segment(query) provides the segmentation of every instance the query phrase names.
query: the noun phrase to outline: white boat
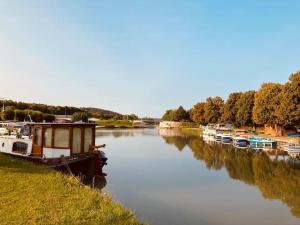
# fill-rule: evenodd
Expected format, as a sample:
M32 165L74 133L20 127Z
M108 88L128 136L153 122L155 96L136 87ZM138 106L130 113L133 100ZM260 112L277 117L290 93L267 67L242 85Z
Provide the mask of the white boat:
M213 126L215 125L208 125L204 127L203 130L203 135L210 136L215 136L217 133L217 131L215 127Z
M217 124L215 127L217 131L217 132L226 133L230 132L230 133L234 130L234 126L232 124L228 123L226 124Z
M283 147L284 151L286 151L289 155L293 157L300 156L300 146L287 146Z

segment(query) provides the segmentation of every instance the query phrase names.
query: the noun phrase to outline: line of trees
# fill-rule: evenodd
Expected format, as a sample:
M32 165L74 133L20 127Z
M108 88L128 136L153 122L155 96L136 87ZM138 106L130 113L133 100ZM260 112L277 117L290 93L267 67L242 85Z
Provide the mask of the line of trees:
M42 113L48 114L59 115L65 115L63 114L71 115L75 113L76 112L78 112L83 111L80 108L68 106L55 106L43 104L31 103L19 102L10 100L6 100L5 99L4 104L6 107L9 106L19 110L29 110L38 111Z
M90 108L92 107L85 108L81 108L69 106L56 106L43 104L31 103L19 102L10 100L6 100L2 103L5 105L5 111L0 118L4 120L12 120L23 121L30 115L33 121L38 122L45 120L50 122L54 119L55 115L74 115L74 120L81 119L85 121L87 116L105 120L137 120L139 117L133 114L124 115L107 110L105 110L98 108Z
M226 122L234 124L236 126L249 126L269 124L273 125L290 126L300 126L300 71L289 76L289 81L284 84L274 83L263 83L261 87L258 91L251 91L231 93L225 102L221 97L211 97L207 98L206 102L200 102L196 104L188 111L184 110L182 106L175 110L167 110L163 117L163 120L182 121L192 121L199 124L204 125L211 123Z
M5 108L4 112L2 112L2 116L1 119L6 120L11 120L24 122L22 121L30 121L30 119L35 122L41 122L45 121L48 122L52 122L55 120L55 116L52 114L47 113L43 113L40 111L34 110L30 110L24 109L26 110L16 109L11 106L9 106Z

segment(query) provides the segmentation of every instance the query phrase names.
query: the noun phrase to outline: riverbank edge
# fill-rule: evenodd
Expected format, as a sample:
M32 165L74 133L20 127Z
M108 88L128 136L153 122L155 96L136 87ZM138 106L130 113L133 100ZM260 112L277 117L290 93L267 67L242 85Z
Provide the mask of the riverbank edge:
M82 184L78 180L73 177L62 174L47 167L42 165L37 165L0 153L0 212L1 224L46 224L97 224L108 225L112 224L121 225L141 225L145 223L138 221L134 213L113 199L109 194L100 192Z

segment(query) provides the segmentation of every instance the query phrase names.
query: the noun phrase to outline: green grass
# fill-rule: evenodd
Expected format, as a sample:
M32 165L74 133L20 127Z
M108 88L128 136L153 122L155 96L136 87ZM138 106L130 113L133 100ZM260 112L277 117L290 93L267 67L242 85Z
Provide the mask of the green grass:
M99 126L106 128L133 128L132 122L127 120L101 120L97 122Z
M45 225L60 224L92 224L110 225L114 224L119 225L128 225L143 224L138 222L133 212L125 208L120 204L113 201L109 195L105 194L101 194L97 191L88 187L84 186L76 179L51 170L44 166L40 166L27 162L16 159L0 154L0 224L4 225L23 224L41 224Z

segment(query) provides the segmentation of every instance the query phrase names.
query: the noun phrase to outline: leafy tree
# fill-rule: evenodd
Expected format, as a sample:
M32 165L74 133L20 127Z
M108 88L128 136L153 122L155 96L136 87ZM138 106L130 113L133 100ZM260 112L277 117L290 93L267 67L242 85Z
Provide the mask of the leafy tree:
M173 117L172 119L172 115L171 115L173 110L167 110L163 116L162 119L164 121L172 121Z
M167 110L165 114L163 115L162 119L165 121L173 121L177 122L190 121L190 116L188 112L181 106L177 109L173 110Z
M47 114L43 114L43 120L47 122L51 122L55 121L55 116L53 114L49 114L45 113Z
M122 115L115 115L111 118L114 120L122 120L123 119Z
M236 125L236 117L238 109L237 106L237 102L239 99L242 93L238 92L236 93L231 93L228 98L222 110L222 114L221 119L222 122L228 122L232 123Z
M25 111L24 110L20 110L18 109L16 110L15 111L15 120L20 121L24 121L27 115Z
M31 117L31 119L35 122L42 122L43 120L43 113L39 111L35 111L33 110L29 113Z
M286 83L283 88L281 94L280 92L279 99L280 105L276 108L275 113L278 119L280 125L294 125L299 126L300 124L300 71L291 75L289 78L289 82Z
M14 120L15 114L14 109L15 108L11 106L7 106L4 111L3 114L3 119L6 120Z
M255 97L253 112L253 119L256 124L261 124L259 125L268 124L278 124L278 120L276 114L275 116L275 111L279 106L280 105L279 96L282 90L282 86L281 84L273 83L264 83L261 87L259 91L256 92Z
M255 91L249 91L242 93L239 99L236 104L236 105L238 109L236 117L236 123L240 126L250 126L254 125L252 118L252 113L254 105L254 99Z
M174 121L180 122L181 121L189 121L189 115L187 111L181 106L176 110L174 112Z
M131 115L124 115L123 114L122 119L127 120L138 120L139 119L137 115L133 114L129 114Z
M72 116L72 122L82 121L83 122L88 122L88 114L85 112L75 112Z
M207 123L217 123L220 119L221 115L221 111L224 104L224 102L221 97L217 97L219 96L213 98L211 97L207 98L205 106L205 111L204 116L206 124Z
M205 111L205 102L200 102L195 105L194 106L190 111L190 115L192 120L193 120L193 122L204 125L206 124L204 115Z

